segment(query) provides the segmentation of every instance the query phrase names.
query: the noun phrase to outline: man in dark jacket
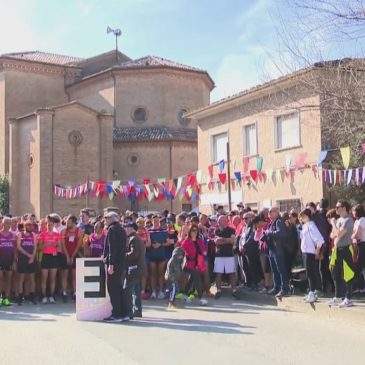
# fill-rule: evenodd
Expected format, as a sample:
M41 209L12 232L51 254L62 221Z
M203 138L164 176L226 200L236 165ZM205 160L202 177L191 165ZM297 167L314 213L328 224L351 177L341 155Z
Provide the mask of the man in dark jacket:
M269 258L273 273L274 285L271 293L276 295L279 298L288 295L289 285L284 253L285 242L288 238L288 234L286 225L280 215L279 209L275 207L272 207L269 212L269 216L272 223L271 224L267 232L267 243L269 247Z
M104 252L104 261L107 267L107 286L112 306L112 315L104 320L110 322L123 322L122 299L122 284L125 278L126 262L126 243L127 239L125 230L121 226L119 222L120 219L118 214L114 212L109 212L104 216L108 230Z
M123 301L125 308L125 317L131 319L135 317L142 317L141 285L141 278L146 275L147 267L146 269L145 248L143 241L135 234L138 228L136 223L130 222L124 225L128 238L127 250L126 254L127 264L126 276L123 289Z

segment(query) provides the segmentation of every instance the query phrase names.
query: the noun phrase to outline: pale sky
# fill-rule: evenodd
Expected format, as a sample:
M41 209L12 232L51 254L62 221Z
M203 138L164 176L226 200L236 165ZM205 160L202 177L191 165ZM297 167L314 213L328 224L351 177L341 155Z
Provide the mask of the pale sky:
M61 0L0 0L0 53L37 50L82 57L88 57L114 49L114 36L105 34L107 26L121 29L123 33L118 45L122 52L134 59L148 55L154 55L207 70L217 85L212 94L212 101L231 95L280 75L280 62L274 56L278 52L276 32L277 27L275 14L279 11L285 14L286 8L281 4L282 0ZM337 56L336 50L330 55Z

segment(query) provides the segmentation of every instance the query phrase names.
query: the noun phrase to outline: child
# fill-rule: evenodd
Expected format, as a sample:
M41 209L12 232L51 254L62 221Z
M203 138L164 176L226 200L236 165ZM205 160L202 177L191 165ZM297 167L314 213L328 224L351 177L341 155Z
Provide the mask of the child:
M175 302L175 298L178 291L178 284L180 280L182 273L183 263L185 255L184 250L180 247L176 247L173 252L171 258L168 262L167 267L165 274L165 279L167 283L169 291L169 298L168 309L176 309Z

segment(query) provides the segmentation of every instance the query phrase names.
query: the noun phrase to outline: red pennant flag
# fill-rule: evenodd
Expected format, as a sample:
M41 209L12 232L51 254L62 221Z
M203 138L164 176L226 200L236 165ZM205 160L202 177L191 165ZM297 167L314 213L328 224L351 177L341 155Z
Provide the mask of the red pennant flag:
M221 183L221 184L225 184L227 178L227 174L225 173L220 173L218 174L219 180Z
M243 167L244 173L247 173L249 169L249 167L250 157L247 157L247 156L243 158Z
M340 170L338 171L335 170L335 173L338 173L338 179L339 185L342 185L343 177L343 175L341 171Z
M151 180L149 178L145 178L143 181L143 185L148 185L149 184Z
M187 177L187 185L189 185L194 186L196 183L196 176L192 174L189 174Z
M250 175L252 179L253 179L256 183L258 178L258 174L257 170L250 170Z
M213 177L213 172L214 166L212 165L211 164L208 168L209 175L212 180Z

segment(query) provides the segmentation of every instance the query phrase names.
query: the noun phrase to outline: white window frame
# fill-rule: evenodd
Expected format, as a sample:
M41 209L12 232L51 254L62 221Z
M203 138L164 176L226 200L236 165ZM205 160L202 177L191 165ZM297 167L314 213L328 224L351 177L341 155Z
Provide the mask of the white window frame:
M243 126L242 132L243 138L243 155L248 157L257 156L258 154L258 137L257 122L255 122ZM247 146L247 141L246 128L254 126L255 128L255 134L256 146L256 150L253 152L255 153L248 153Z
M283 150L295 148L301 146L301 122L300 113L297 111L293 111L293 112L282 114L275 116L274 121L274 129L275 131L274 136L275 140L274 142L275 146L275 150ZM282 146L282 140L280 146L279 144L279 136L278 125L279 119L286 116L292 115L294 114L298 115L297 116L298 122L298 143L293 144L289 146Z
M223 131L225 132L218 133L211 136L211 162L213 163L217 163L220 161L217 157L216 159L216 153L214 144L215 138L219 136L225 135L227 136L227 140L229 143L229 135L228 131ZM227 159L227 155L224 159L226 161Z
M293 208L297 210L299 211L296 213L299 213L303 207L302 199L293 197L295 198L279 199L276 200L276 205L279 209L282 212L286 211L288 212ZM293 206L294 204L294 202L299 204L298 206L294 208ZM282 204L283 205L286 205L286 209L281 209ZM300 204L300 208L299 206Z

